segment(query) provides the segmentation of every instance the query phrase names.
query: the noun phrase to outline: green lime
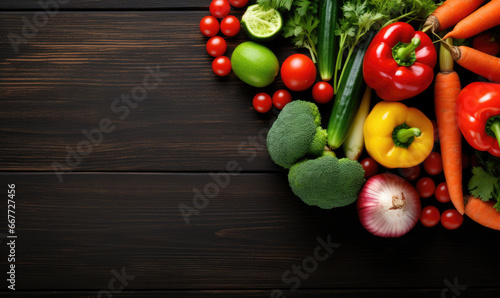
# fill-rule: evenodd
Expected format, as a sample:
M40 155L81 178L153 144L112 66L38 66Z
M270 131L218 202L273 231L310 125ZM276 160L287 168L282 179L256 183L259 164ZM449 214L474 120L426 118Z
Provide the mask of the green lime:
M281 31L283 22L280 13L276 10L272 8L265 10L257 4L248 7L246 11L242 17L241 22L243 28L247 35L253 40L260 42L264 42L269 41L277 37Z
M231 64L233 71L239 79L248 84L255 87L263 87L267 86L273 82L279 70L279 63L277 58L271 50L265 46L252 41L248 41L242 43L236 47L231 56Z

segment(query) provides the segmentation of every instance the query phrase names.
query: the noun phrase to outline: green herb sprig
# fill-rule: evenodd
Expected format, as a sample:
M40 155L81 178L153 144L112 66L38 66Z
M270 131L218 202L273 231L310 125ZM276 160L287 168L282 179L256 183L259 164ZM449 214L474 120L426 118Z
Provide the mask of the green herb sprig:
M480 166L472 167L472 176L469 181L468 188L471 195L480 199L486 202L492 200L496 200L495 209L500 212L500 159L489 154L485 154L475 153Z
M319 4L319 0L258 0L257 3L265 8L273 8L278 10L285 15L285 21L282 34L284 37L290 39L293 44L298 48L305 48L309 50L312 60L316 63L317 56L317 52L316 48L318 39L318 30L320 21L318 12Z

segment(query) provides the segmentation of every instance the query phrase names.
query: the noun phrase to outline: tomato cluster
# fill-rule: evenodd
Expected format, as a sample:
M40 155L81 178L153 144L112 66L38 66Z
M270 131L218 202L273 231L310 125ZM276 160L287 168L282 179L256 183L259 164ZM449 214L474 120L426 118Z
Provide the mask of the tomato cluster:
M236 16L229 15L231 7L231 5L238 8L243 7L248 3L248 0L220 0L214 0L210 3L209 10L211 15L203 17L199 26L202 34L210 38L207 42L206 47L207 53L211 56L215 58L212 63L212 69L215 74L219 76L227 76L231 71L231 64L230 60L227 56L223 56L227 49L227 44L225 39L216 35L220 32L224 35L228 37L236 36L239 32L241 27L240 22ZM222 19L219 24L218 18Z
M421 213L420 222L427 227L432 227L436 225L440 222L444 228L452 230L460 227L463 221L463 216L455 209L447 209L441 214L437 207L430 205L423 208ZM443 181L436 185L435 181L436 180L426 176L419 179L415 185L421 198L425 199L434 196L437 201L441 203L448 203L451 201L446 182ZM432 152L422 164L425 171L428 175L435 176L442 174L443 170L442 159L440 152Z
M200 23L200 30L203 35L210 38L206 44L206 50L209 55L213 57L212 68L213 72L218 76L227 76L232 70L230 59L224 55L227 49L227 44L226 39L218 35L220 31L225 37L232 37L237 35L241 28L240 22L237 17L230 15L231 7L242 8L248 4L248 0L213 0L208 7L211 15L203 17ZM312 87L312 97L318 104L325 104L331 101L334 95L334 90L331 84L323 81L315 83L317 70L314 62L308 56L301 54L293 54L284 61L281 67L280 75L284 85L290 90L299 92L304 91ZM253 101L253 105L256 111L262 113L266 113L270 111L273 106L279 110L283 109L286 104L292 101L292 96L288 90L280 89L271 96L269 94L261 92L255 95ZM222 19L219 24L219 19Z
M422 164L412 167L398 169L398 174L407 180L415 183L415 187L421 199L427 199L434 196L437 202L444 204L451 202L446 182L440 181L443 170L441 155L439 152L432 152ZM420 220L421 224L426 227L431 227L436 226L439 222L444 228L452 230L459 228L463 222L463 216L456 209L452 208L446 210L441 213L437 207L432 205L428 205L422 209ZM365 171L365 180L379 173L379 165L374 159L368 157L360 161ZM463 168L469 167L469 160L468 155L463 154ZM421 176L422 171L421 165L428 176Z

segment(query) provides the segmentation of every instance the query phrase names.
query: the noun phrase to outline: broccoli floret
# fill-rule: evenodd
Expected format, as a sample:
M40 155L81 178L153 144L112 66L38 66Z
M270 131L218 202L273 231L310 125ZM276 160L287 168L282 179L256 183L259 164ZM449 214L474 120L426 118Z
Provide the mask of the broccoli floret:
M290 186L293 192L307 204L313 206L317 206L323 209L330 209L334 207L341 207L355 202L358 194L365 181L363 168L359 162L345 158L339 159L330 155L326 155L315 159L305 159L292 166L289 172L288 178Z
M320 127L321 123L321 117L317 106L310 102L298 100L286 105L281 112L269 131L267 138L267 147L272 160L277 164L285 168L289 168L300 159L307 155L315 157L319 156L323 153L327 140L327 135L326 131Z

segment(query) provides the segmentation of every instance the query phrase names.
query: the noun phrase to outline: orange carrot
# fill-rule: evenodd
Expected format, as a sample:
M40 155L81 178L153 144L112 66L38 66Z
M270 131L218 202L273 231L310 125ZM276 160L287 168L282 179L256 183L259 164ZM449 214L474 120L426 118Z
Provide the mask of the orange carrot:
M423 27L430 27L434 31L441 31L453 26L473 12L485 2L485 0L447 0L432 13L427 19Z
M449 37L461 39L469 38L495 26L500 25L500 0L492 0L462 20L454 27L452 31L445 35L444 39Z
M453 69L453 60L450 53L445 46L441 45L440 54L440 65L441 71L436 77L434 94L435 96L435 111L439 135L443 167L446 182L451 200L458 212L464 214L464 202L462 186L462 134L457 124L456 115L456 100L461 90L461 86L459 76ZM446 41L452 43L451 39Z
M451 52L453 58L458 64L467 69L493 82L500 83L500 58L493 56L487 54L469 47L465 46L460 46L458 47L445 44L444 45L448 47Z
M468 201L465 206L465 214L469 216L473 220L478 223L486 227L497 230L500 230L500 212L496 211L494 207L495 202L493 201L485 202L478 198L470 197Z

